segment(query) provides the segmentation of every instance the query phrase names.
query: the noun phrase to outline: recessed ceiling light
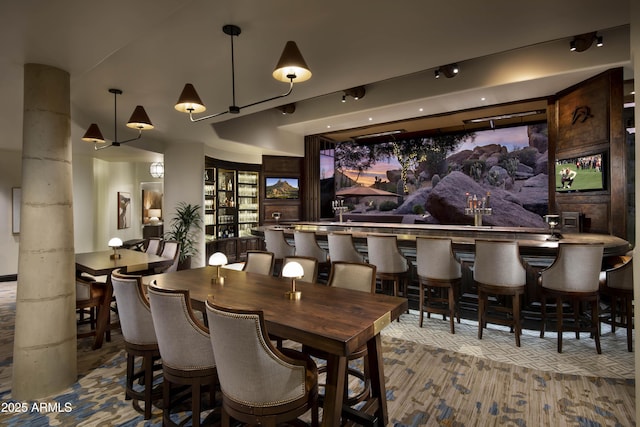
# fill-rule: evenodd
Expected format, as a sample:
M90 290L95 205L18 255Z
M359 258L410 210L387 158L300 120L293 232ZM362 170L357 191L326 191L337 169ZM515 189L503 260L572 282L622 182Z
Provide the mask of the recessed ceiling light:
M368 120L371 121L374 119L371 117L370 116Z
M328 130L330 127L331 129L331 125L327 125Z
M486 99L487 98L483 97L482 96L481 101L485 101Z
M423 112L423 108L419 108L419 112Z

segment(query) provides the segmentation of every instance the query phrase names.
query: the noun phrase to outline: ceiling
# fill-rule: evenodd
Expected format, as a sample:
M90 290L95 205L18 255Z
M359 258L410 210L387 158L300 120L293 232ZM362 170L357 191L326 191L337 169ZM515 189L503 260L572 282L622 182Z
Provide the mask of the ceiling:
M41 62L70 72L73 154L90 155L109 160L157 160L169 143L203 143L224 158L258 158L263 154L302 155L301 135L322 134L337 140L379 131L378 125L406 130L460 127L463 119L479 114L489 116L539 108L545 97L614 66L624 67L626 77L632 76L629 59L629 0L596 1L592 0L539 0L526 9L511 0L427 2L420 0L403 0L401 8L394 2L365 0L309 2L234 0L113 0L105 3L82 0L20 0L0 4L0 86L5 100L0 106L0 149L20 150L22 137L22 106L23 64ZM285 93L289 85L275 81L270 75L287 40L295 40L314 75L309 81L295 85L292 95L194 125L173 107L185 83L193 83L208 108L207 113L226 110L231 102L230 38L221 31L224 24L240 25L243 33L234 40L236 96L240 106ZM80 140L89 123L98 123L107 140L113 138L115 124L121 140L135 135L123 125L137 104L142 104L156 127L134 143L95 152L92 146ZM593 31L604 35L605 47L577 53L567 51L572 36ZM454 62L461 66L459 76L434 80L434 69ZM339 102L345 88L366 87L366 95L357 101ZM296 112L285 117L273 107L296 102ZM124 91L118 98L118 117L114 123L114 103L109 87ZM536 100L526 106L514 101L524 99Z

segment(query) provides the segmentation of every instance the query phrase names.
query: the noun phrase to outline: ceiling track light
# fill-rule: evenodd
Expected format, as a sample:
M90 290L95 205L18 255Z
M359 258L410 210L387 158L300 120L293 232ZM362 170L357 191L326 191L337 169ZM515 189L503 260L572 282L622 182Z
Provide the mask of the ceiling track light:
M442 74L448 78L452 78L459 74L459 68L457 63L453 63L447 65L441 66L437 69L434 72L434 76L436 79L440 78L441 73Z
M118 141L117 134L117 96L123 93L121 89L110 88L108 91L114 95L114 140L108 145L99 146L98 144L105 144L106 141L96 123L92 123L82 137L83 141L94 143L94 148L96 151L113 146L119 146L125 143L140 139L143 130L149 130L154 128L143 106L139 105L135 108L126 126L130 128L138 130L138 136L122 141Z
M360 86L352 88L342 91L345 93L342 97L342 102L346 102L346 97L349 96L355 99L356 100L358 100L364 97L366 93L366 90L364 86Z
M281 106L275 107L284 115L292 114L295 112L296 108L296 104L294 103L289 103L291 104L286 104Z
M590 48L595 41L596 47L602 47L604 43L603 42L603 36L598 36L596 32L591 32L583 34L574 36L573 40L570 41L570 51L575 52L581 52L585 51Z
M272 74L275 79L290 84L288 92L260 101L240 106L236 106L234 49L233 38L241 34L241 28L235 25L224 25L222 29L224 33L230 36L231 48L232 101L232 105L227 110L194 119L193 114L205 112L206 108L196 91L193 85L189 83L186 84L175 106L176 110L189 114L191 122L196 122L209 119L229 113L233 114L237 114L243 109L274 100L286 97L292 93L294 82L303 82L311 78L312 74L294 41L288 41L285 46L280 58Z

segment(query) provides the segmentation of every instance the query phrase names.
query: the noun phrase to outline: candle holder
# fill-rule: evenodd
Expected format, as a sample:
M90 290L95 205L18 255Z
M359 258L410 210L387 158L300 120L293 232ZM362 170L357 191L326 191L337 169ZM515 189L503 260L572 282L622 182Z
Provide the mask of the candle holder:
M213 253L209 259L209 265L216 266L216 275L211 280L212 285L218 283L222 285L224 284L224 278L220 274L222 266L226 265L229 262L225 254L221 252Z
M343 221L343 216L342 218L343 212L345 212L349 210L348 206L344 206L344 200L342 199L338 199L333 201L332 202L332 209L335 215L336 212L340 213L339 214L339 222L342 223Z
M291 300L297 300L301 299L301 291L296 290L296 279L301 279L304 275L304 270L300 263L292 261L284 265L282 272L283 277L291 278L291 290L285 293L285 297Z
M473 196L467 192L466 195L466 200L465 215L474 216L474 226L482 226L483 216L492 215L492 209L490 206L490 192L487 192L485 196L478 197L475 193Z

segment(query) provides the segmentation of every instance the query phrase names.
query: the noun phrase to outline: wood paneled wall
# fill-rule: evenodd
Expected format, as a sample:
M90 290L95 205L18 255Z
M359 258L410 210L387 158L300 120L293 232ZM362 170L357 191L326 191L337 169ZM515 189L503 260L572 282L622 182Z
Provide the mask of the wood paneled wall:
M550 140L549 159L549 195L550 211L560 212L579 212L583 218L583 231L610 234L626 239L627 214L626 207L626 179L627 157L624 145L624 133L622 116L623 104L623 75L621 67L607 71L557 94L554 103L550 108L549 133ZM583 156L600 152L607 153L604 161L605 189L601 191L578 193L556 193L554 182L556 158Z
M299 221L303 219L302 212L302 204L307 196L305 189L305 176L303 176L303 171L302 164L303 158L282 156L263 156L262 163L262 176L263 182L261 186L261 214L260 223L266 225L272 225L276 223L272 216L273 212L280 212L281 216L280 221L284 222ZM298 200L269 200L265 199L265 191L264 180L271 177L299 178L300 192Z

